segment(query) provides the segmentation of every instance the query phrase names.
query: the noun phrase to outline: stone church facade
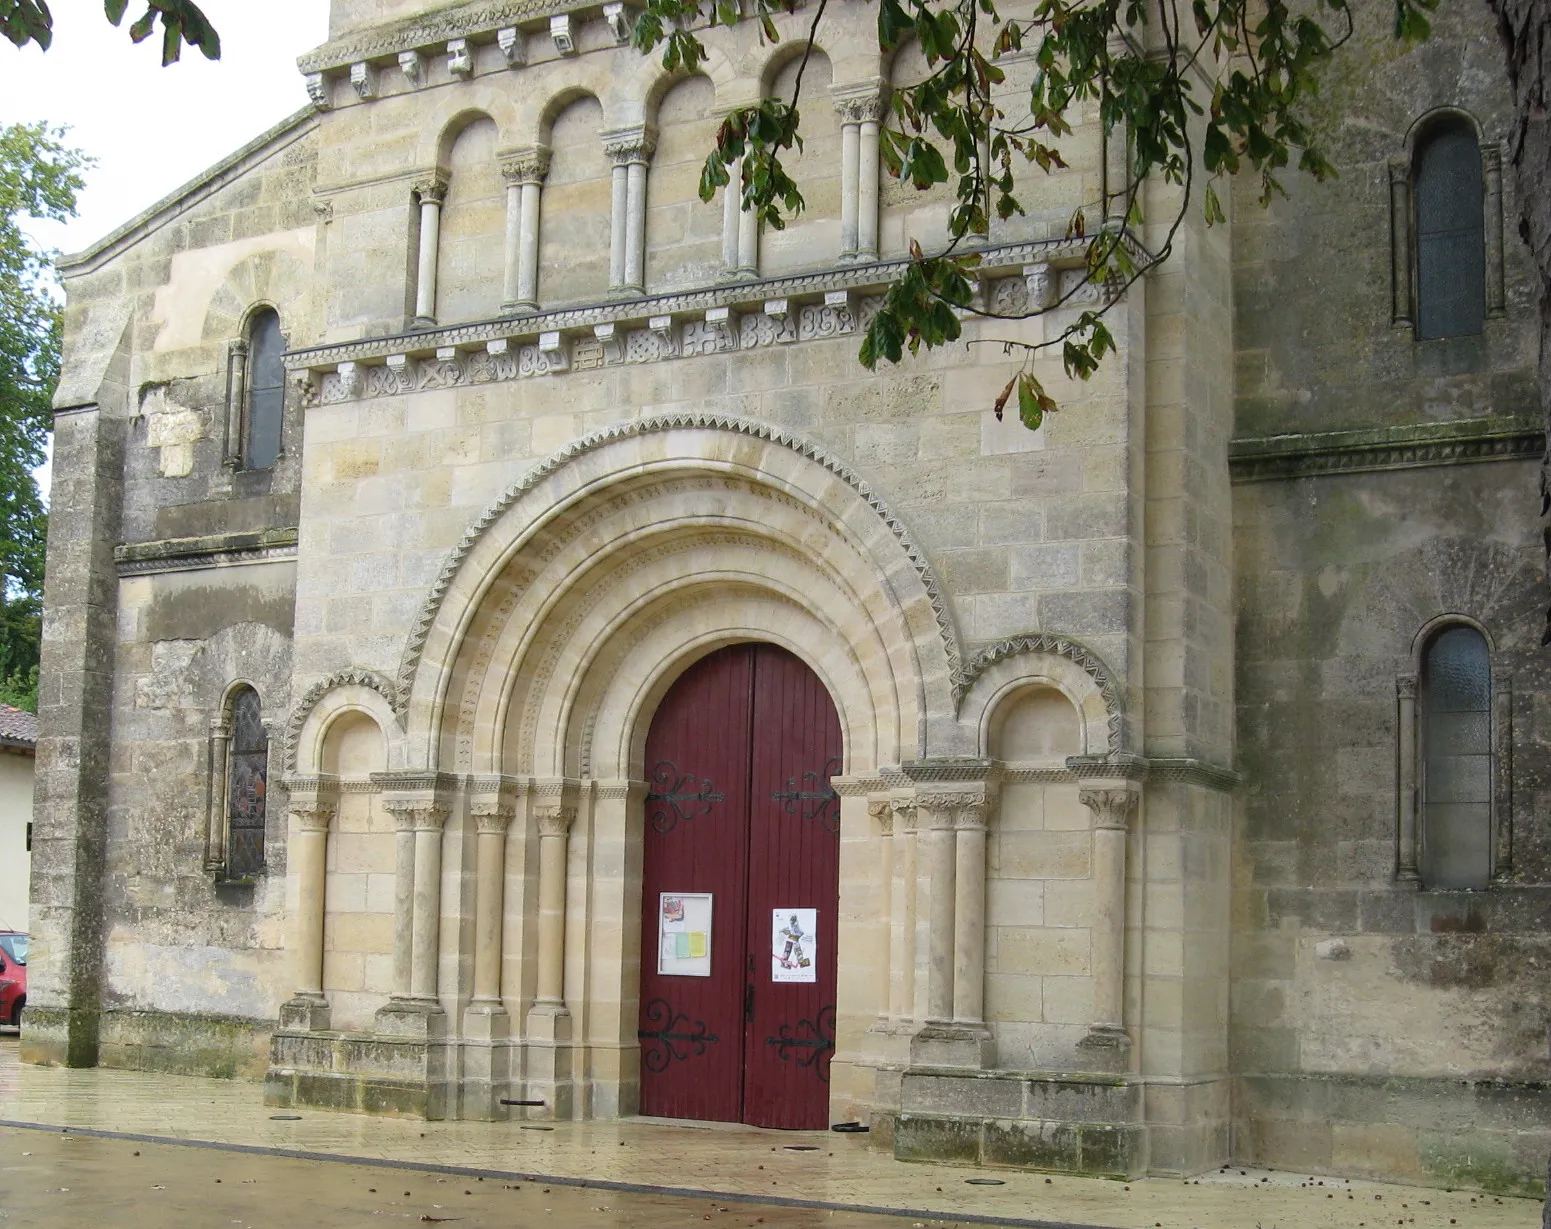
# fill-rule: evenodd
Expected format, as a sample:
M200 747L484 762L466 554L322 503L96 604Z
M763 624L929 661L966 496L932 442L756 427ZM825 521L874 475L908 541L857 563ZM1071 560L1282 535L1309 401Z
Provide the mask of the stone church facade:
M1501 165L1510 101L1485 21L1445 14L1431 43L1407 51L1362 28L1323 104L1339 180L1258 207L1258 185L1236 185L1226 225L1187 210L1169 261L1119 297L1107 317L1120 347L1090 383L1070 382L1048 350L1035 367L1063 408L1032 433L989 408L1019 362L996 339L1043 340L1098 301L1066 222L1079 206L1100 226L1123 188L1124 145L1078 114L1066 172L1024 175L1025 215L994 226L979 269L981 305L1028 321L966 320L964 344L867 372L859 339L911 244L941 237L950 201L880 175L877 131L889 89L928 71L912 47L880 59L870 8L834 5L803 78L805 212L779 232L695 189L721 114L794 84L808 17L778 17L784 42L717 28L702 72L673 78L628 46L629 7L490 0L432 9L414 0L334 0L330 41L301 62L313 104L64 266L69 309L56 426L34 845L34 959L24 1058L261 1078L268 1103L477 1120L628 1117L708 1054L742 1080L760 1055L821 1084L817 1123L859 1121L894 1155L1120 1175L1196 1173L1227 1160L1511 1191L1536 1190L1548 1145L1549 687L1542 651L1533 291ZM643 1000L642 980L702 959L731 995L775 993L726 907L693 943L650 833L703 831L729 796L723 778L647 754L695 670L742 645L764 646L831 700L840 746L771 795L789 817L834 819L816 922L833 1000L766 1039ZM1176 190L1149 183L1133 244L1160 247ZM718 736L686 700L685 755ZM1009 64L1010 102L1034 70Z

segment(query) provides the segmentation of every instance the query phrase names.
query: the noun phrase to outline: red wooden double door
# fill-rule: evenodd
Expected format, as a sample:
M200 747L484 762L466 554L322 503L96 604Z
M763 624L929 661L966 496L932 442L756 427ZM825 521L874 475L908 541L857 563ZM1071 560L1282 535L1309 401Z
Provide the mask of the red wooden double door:
M834 1046L840 807L829 779L841 769L842 741L836 709L819 679L794 655L767 644L741 644L713 652L686 671L663 699L650 728L645 753L649 776L644 843L643 939L640 983L641 1107L642 1114L796 1129L827 1126L829 1069Z

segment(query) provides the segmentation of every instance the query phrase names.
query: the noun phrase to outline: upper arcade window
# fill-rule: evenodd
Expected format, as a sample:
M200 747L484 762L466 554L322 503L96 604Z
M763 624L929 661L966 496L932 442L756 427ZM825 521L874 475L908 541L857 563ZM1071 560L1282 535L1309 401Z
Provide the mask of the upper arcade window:
M1416 144L1413 159L1417 334L1420 340L1479 334L1483 331L1486 308L1486 246L1482 151L1473 126L1466 117L1449 112L1431 123Z
M241 461L244 468L262 470L272 468L280 454L283 417L284 373L282 358L285 346L277 313L266 307L254 314L250 323L248 338L248 382L243 418Z

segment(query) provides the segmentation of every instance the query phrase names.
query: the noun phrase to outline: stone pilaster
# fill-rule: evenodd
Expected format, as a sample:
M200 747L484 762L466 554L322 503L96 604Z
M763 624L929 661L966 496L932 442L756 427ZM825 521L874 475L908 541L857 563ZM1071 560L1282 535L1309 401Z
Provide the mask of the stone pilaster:
M655 149L656 135L650 124L603 133L604 151L612 166L612 197L610 290L641 294L644 290L646 183L647 169Z
M578 811L578 782L552 779L535 784L533 814L539 839L538 936L536 998L525 1019L529 1095L546 1103L540 1116L570 1118L573 1099L571 1060L572 1018L565 1001L564 981L569 837Z
M1124 1024L1125 937L1126 914L1126 845L1131 818L1136 811L1140 790L1133 781L1085 781L1078 798L1093 814L1092 878L1094 895L1090 944L1090 965L1093 988L1093 1021L1079 1045L1099 1057L1102 1070L1121 1069L1131 1041Z
M291 920L290 943L293 959L295 994L281 1007L280 1024L282 1029L315 1031L329 1029L329 1011L323 988L324 936L328 834L338 810L333 796L320 792L310 795L293 792L291 799L288 859L296 884L295 908Z

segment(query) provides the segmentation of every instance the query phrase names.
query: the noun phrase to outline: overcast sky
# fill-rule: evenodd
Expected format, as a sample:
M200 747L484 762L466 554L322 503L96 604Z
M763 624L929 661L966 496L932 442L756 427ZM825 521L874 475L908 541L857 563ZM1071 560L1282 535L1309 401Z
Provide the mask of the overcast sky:
M28 228L42 241L67 253L86 247L308 102L295 59L326 39L328 0L202 0L201 6L222 37L222 59L209 63L198 50L185 48L181 61L164 69L160 65L160 32L137 47L128 40L127 27L145 8L133 0L119 29L105 21L101 0L53 0L54 42L46 54L31 45L21 51L0 39L0 125L41 120L72 128L68 141L98 160L87 174L77 219L65 226Z

